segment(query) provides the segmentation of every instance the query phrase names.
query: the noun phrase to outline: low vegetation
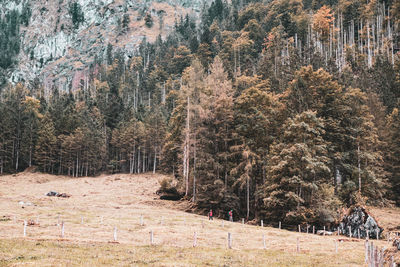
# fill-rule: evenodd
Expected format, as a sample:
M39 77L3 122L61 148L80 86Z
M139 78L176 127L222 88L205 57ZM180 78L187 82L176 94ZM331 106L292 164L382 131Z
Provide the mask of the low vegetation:
M11 266L18 264L45 265L128 265L185 266L189 265L232 266L311 266L335 266L339 265L354 266L362 266L364 259L364 240L349 239L342 236L323 236L279 230L276 225L262 227L241 224L241 219L233 223L216 218L210 222L207 217L183 212L189 207L187 201L161 201L155 193L159 186L158 181L169 178L158 175L145 174L139 175L106 175L95 178L73 178L36 173L22 173L15 176L2 176L0 180L0 215L8 220L0 220L0 266ZM51 190L71 193L71 198L48 197L44 195ZM27 237L23 237L23 220L31 220L33 224L27 227ZM232 250L227 247L227 232L232 234ZM387 246L387 242L383 240L373 242L380 247ZM61 222L65 224L65 236L61 237ZM194 231L197 233L197 246L193 248ZM154 235L154 245L150 245L150 230ZM117 240L114 242L114 227L117 227ZM398 211L394 210L388 216L398 215ZM263 234L266 240L266 250L263 246ZM338 255L335 251L335 240L338 244ZM298 239L301 252L296 252ZM21 200L26 204L20 205Z

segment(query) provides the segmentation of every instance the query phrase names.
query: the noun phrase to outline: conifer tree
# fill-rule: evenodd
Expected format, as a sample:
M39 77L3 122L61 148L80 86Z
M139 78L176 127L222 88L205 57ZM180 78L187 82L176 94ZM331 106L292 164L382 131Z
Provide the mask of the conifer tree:
M232 167L230 146L232 145L234 128L233 119L233 88L223 67L221 59L217 56L210 68L210 72L206 79L205 91L208 96L204 96L201 102L203 115L200 118L200 122L198 126L196 142L196 169L195 174L198 179L198 192L196 202L199 207L208 208L212 207L215 211L226 211L230 209L229 205L238 206L239 202L237 197L232 193L231 186L233 181L228 177Z
M235 182L235 186L246 187L246 197L247 217L250 217L250 194L253 195L257 185L261 185L266 179L265 171L266 167L266 158L269 152L270 147L278 133L278 127L283 116L282 107L277 96L269 92L269 85L268 81L259 80L259 77L252 77L255 81L253 86L244 90L235 102L235 131L237 140L236 144L232 146L232 150L237 153L237 157L239 161L231 173L238 178ZM254 204L258 203L255 199Z
M39 111L40 107L40 101L32 97L26 96L24 101L26 117L26 121L24 129L23 134L25 153L28 157L27 161L30 168L32 165L33 156L36 138L36 134L38 127L39 120L42 116Z
M323 140L324 128L323 121L317 117L316 112L309 111L305 111L297 115L292 119L288 119L283 128L284 130L282 138L272 146L268 166L268 178L266 183L264 192L265 196L264 201L267 218L281 220L285 223L291 224L294 222L302 223L312 221L316 215L312 213L311 207L317 204L315 196L322 184L328 183L330 178L330 171L328 165L327 148L328 144Z
M56 148L56 144L57 140L55 134L55 130L53 122L50 117L50 113L46 113L43 117L40 122L40 126L38 132L38 138L36 147L35 152L35 161L36 163L42 171L54 173L55 156Z
M388 173L393 193L389 195L389 198L395 200L398 206L400 203L400 116L399 111L396 107L388 117L387 122L387 129L388 133L387 142L387 150L388 152L386 158L386 169Z

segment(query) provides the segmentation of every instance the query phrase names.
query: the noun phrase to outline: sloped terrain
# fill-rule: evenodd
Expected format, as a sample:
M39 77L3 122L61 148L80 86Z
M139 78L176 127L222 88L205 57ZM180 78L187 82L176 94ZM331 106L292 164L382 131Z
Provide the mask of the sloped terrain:
M0 265L11 266L22 264L41 266L58 265L67 266L108 265L144 265L148 264L157 266L198 265L258 266L267 264L269 266L362 266L364 262L364 241L342 237L332 236L326 237L302 233L295 233L268 227L251 226L219 220L208 221L206 217L183 212L188 207L186 202L161 201L155 193L159 186L158 180L165 177L157 174L125 175L127 174L105 175L94 178L77 178L25 172L19 174L0 177ZM46 197L48 191L70 194L69 198ZM35 225L27 226L27 237L23 237L23 220L31 220ZM229 231L232 235L232 250L227 249L227 235ZM373 241L380 247L389 246L386 241ZM335 254L335 242L338 238L346 242L338 242L339 253ZM193 233L197 232L197 247L193 248ZM61 238L61 221L64 221L65 237ZM154 235L154 246L150 245L150 230ZM117 242L113 242L115 226L117 230ZM266 240L266 250L263 250L263 233ZM295 251L299 237L300 253ZM141 226L141 215L144 221Z
M10 71L9 76L11 82L32 81L37 77L45 84L45 90L49 90L54 86L66 92L69 88L69 84L73 81L73 89L77 88L81 80L85 80L88 75L88 68L95 63L99 63L99 59L105 60L108 43L113 46L113 51L121 50L131 56L145 37L147 41L154 42L159 34L164 37L172 30L175 22L186 15L197 16L200 11L202 1L196 0L162 0L158 1L130 0L116 0L54 1L40 0L28 1L24 0L20 1L0 1L0 13L5 13L12 10L17 10L21 13L28 2L31 10L31 15L28 26L20 25L21 49L18 59L19 65ZM84 17L84 22L74 25L70 10L70 6L72 2L78 3ZM144 18L146 14L150 15L153 21L152 27L146 26ZM124 16L129 19L127 25L123 28L122 23Z

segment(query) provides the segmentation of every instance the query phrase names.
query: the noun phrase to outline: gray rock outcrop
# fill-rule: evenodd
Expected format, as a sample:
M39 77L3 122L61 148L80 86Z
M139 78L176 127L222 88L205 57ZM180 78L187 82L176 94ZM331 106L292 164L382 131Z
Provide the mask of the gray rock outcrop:
M380 236L384 229L379 226L377 221L367 212L365 208L357 206L356 207L350 208L347 213L343 218L340 223L339 227L340 233L345 235L350 236L350 231L352 237L358 237L358 233L360 236L360 238L375 238L378 236Z

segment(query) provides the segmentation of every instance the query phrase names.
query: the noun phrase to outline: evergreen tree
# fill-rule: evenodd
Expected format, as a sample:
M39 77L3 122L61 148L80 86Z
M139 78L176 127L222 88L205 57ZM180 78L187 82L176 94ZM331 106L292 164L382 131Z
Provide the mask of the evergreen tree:
M24 101L26 117L26 120L23 132L24 147L24 154L28 157L26 161L28 162L28 166L30 167L32 166L33 154L37 136L36 136L38 128L39 120L42 116L40 113L40 101L32 97L26 96Z
M231 173L237 177L234 186L246 187L246 199L247 219L250 215L250 198L257 190L257 186L263 184L266 179L265 171L266 167L266 158L269 152L270 147L277 135L280 122L282 119L282 107L277 96L269 92L269 85L268 81L259 80L259 77L253 77L254 85L242 92L235 102L235 130L237 142L231 149L237 153L237 157L239 161ZM256 195L252 206L258 211Z
M50 117L50 113L46 113L43 117L40 122L40 126L38 132L38 138L35 151L35 161L37 165L41 171L54 173L55 158L56 148L56 144L57 140L55 134L55 130L53 122Z
M387 148L386 148L388 152L386 158L386 169L388 173L392 189L392 194L389 195L389 198L395 200L397 205L400 205L400 116L399 112L396 107L388 117L387 124L388 137L387 138Z
M292 119L288 119L283 127L284 131L282 138L272 146L269 160L268 177L264 191L265 196L264 201L266 212L266 218L273 220L280 220L287 224L311 222L319 220L318 216L315 212L314 206L318 206L316 195L322 185L328 183L330 178L330 171L328 166L327 147L329 144L323 140L324 128L323 121L317 117L317 113L310 111L306 111L297 115Z

